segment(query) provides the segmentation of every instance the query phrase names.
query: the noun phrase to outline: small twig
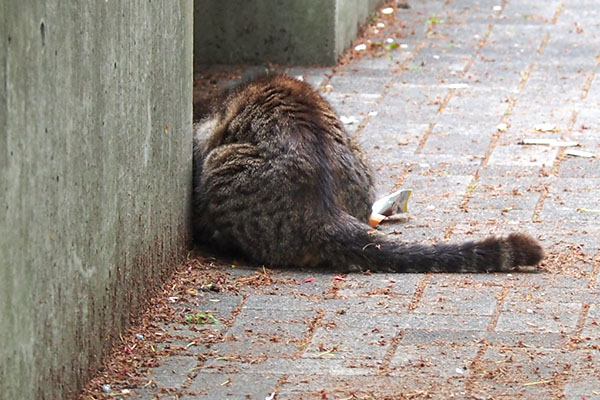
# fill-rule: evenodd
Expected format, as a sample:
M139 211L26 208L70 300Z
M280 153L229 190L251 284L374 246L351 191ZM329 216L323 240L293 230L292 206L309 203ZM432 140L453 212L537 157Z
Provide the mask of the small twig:
M544 384L550 383L553 381L549 380L544 380L542 381L529 382L522 384L525 386L530 386Z

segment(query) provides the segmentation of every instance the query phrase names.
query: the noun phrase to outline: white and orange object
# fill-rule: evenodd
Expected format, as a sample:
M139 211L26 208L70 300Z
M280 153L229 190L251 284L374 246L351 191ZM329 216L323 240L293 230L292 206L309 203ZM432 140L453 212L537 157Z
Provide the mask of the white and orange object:
M372 212L369 221L369 225L374 228L378 226L382 221L391 215L408 212L408 201L412 193L412 189L404 189L395 192L375 201L372 207Z

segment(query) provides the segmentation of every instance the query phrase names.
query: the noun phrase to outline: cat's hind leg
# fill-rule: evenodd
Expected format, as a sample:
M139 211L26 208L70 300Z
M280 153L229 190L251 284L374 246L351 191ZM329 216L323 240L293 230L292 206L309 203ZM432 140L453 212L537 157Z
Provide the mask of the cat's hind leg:
M247 250L252 247L250 238L259 234L252 231L252 227L258 228L260 224L255 221L261 218L261 213L256 204L257 196L261 195L260 190L261 180L260 171L264 166L264 161L258 148L254 145L237 143L219 146L208 153L203 163L201 176L198 190L201 194L201 210L203 214L202 223L206 225L204 229L211 232L211 236L206 243L220 252L240 251L246 255L254 258Z

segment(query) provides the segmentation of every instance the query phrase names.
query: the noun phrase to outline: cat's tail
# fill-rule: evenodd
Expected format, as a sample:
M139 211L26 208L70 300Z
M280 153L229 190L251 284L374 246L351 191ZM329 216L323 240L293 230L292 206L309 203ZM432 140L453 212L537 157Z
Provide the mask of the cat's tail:
M343 263L374 272L481 272L508 271L520 266L535 266L545 257L543 249L537 240L526 234L514 233L504 237L489 237L479 241L470 241L459 243L440 243L431 245L406 243L396 240L394 236L376 231L348 214L325 226L326 244L322 250L328 253L325 257L335 264Z

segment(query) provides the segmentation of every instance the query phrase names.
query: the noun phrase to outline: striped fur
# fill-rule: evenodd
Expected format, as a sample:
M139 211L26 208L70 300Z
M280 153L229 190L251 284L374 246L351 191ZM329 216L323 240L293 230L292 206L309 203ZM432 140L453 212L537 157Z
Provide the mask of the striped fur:
M477 242L429 244L404 243L391 236L372 230L366 223L374 197L372 174L367 159L357 145L349 137L331 106L306 83L281 75L258 78L228 91L212 101L207 113L195 126L194 149L194 196L193 225L197 241L217 249L239 252L254 262L276 266L304 266L315 267L326 265L344 269L354 267L376 271L417 272L474 272L507 271L519 266L537 265L543 257L543 250L536 240L525 234L513 234L503 238L489 237Z

